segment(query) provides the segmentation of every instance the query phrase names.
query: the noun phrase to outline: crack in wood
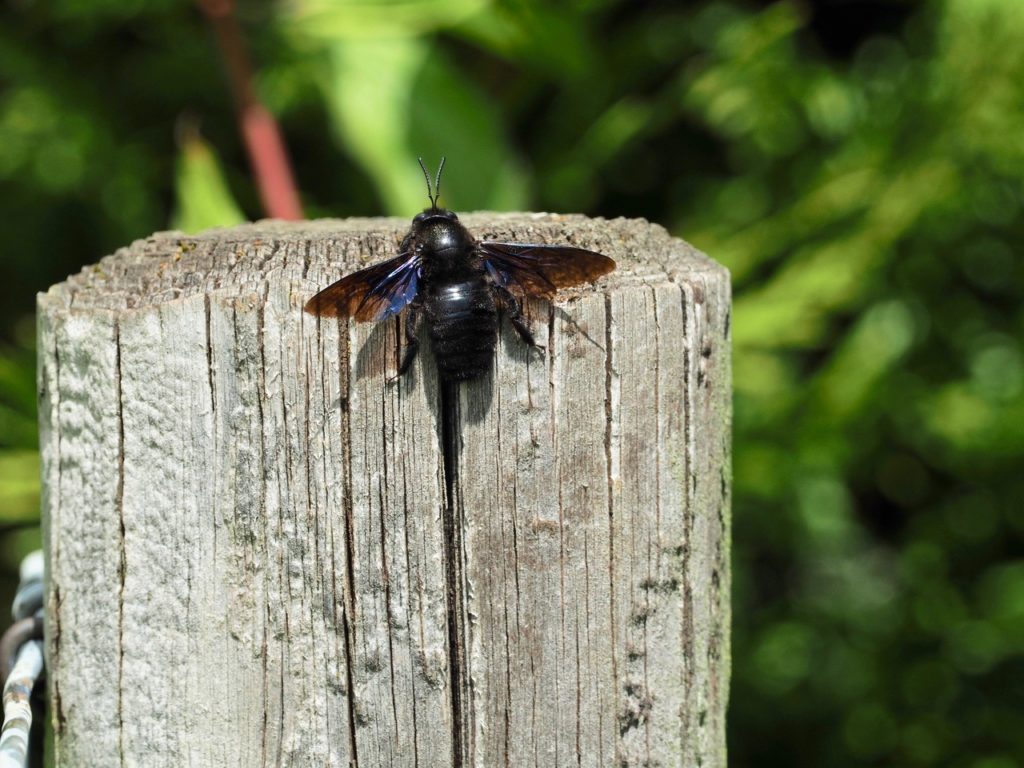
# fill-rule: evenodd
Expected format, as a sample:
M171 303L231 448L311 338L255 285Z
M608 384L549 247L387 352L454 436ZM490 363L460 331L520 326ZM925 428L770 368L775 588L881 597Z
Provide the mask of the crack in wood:
M114 333L117 410L118 440L117 452L118 456L117 483L115 494L115 502L117 510L120 540L119 553L120 560L118 569L120 581L118 599L118 671L118 734L120 757L120 765L124 765L123 673L124 669L124 597L127 562L124 508L124 480L125 476L124 455L125 444L124 437L124 420L123 381L121 361L120 323L114 322Z
M446 495L443 513L443 531L445 551L445 569L447 600L448 646L452 717L452 768L463 768L466 759L465 750L468 739L464 731L463 694L463 667L465 656L464 641L462 636L463 622L461 599L461 534L457 519L456 495L458 486L459 434L459 390L457 381L440 381L440 409L443 463Z

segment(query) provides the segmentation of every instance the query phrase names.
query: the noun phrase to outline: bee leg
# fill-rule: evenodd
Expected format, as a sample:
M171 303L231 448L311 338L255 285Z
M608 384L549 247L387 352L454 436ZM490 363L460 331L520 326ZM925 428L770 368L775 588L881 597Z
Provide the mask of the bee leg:
M514 295L503 286L495 285L494 289L500 302L504 307L513 326L524 343L533 348L543 352L547 349L536 342L530 329L524 320L520 304Z
M409 369L417 354L419 347L419 343L416 333L416 328L418 321L419 312L418 307L411 307L406 319L405 328L406 347L397 374L388 380L388 383L393 383L402 377Z

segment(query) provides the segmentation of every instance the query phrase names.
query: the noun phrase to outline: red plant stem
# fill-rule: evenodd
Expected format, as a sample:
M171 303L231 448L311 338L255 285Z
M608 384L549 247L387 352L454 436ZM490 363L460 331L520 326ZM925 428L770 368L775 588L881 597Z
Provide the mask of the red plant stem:
M237 120L266 215L272 218L295 220L304 218L302 208L286 148L277 123L273 116L259 100L252 85L252 72L242 33L235 16L233 0L198 0L199 7L212 27L225 62L236 109Z

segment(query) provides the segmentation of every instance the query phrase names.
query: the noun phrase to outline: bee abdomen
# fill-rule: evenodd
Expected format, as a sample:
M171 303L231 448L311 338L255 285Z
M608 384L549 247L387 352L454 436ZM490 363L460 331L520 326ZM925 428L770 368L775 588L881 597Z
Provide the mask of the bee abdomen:
M464 380L480 377L490 369L496 341L497 325L497 312L489 284L481 277L467 281L440 286L428 300L428 310L431 320L431 334L438 370L443 379Z

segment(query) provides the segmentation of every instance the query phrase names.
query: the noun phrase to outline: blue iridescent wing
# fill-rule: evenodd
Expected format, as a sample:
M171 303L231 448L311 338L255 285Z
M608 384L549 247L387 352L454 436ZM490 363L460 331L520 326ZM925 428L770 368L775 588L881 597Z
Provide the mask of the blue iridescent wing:
M337 281L315 295L304 305L305 312L326 317L351 317L358 321L378 321L397 313L407 306L417 296L421 272L419 259L416 255L402 254L394 258L348 275Z
M485 267L494 282L515 293L551 299L558 289L594 281L615 269L615 262L602 254L572 246L489 242L484 240L478 246L483 258Z

